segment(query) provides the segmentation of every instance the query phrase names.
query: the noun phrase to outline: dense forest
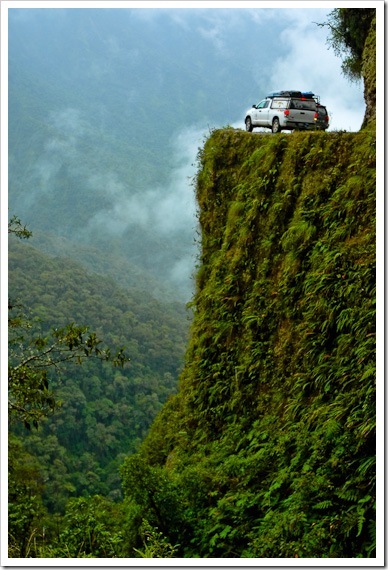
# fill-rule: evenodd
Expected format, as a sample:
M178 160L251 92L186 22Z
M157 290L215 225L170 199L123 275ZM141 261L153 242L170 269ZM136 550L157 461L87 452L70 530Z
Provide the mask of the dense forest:
M34 389L32 402L42 413L29 424L16 398L10 420L9 557L95 558L372 558L376 556L375 389L375 217L376 213L375 30L374 10L336 9L328 23L334 48L345 50L344 73L364 79L367 110L363 127L358 133L339 132L256 135L228 127L211 132L199 153L195 188L199 214L201 250L190 314L180 303L160 302L144 291L89 272L75 262L46 255L33 248L33 239L27 242L11 237L9 258L12 308L25 313L10 321L12 396L27 395L17 360L20 345L26 362L48 346L45 339L50 330L66 329L56 337L73 357L61 365L62 374L42 375L38 369L24 370ZM77 327L85 323L113 350L100 349L95 337L79 336ZM113 351L125 346L127 357ZM56 410L46 414L43 403Z
M116 497L121 497L121 486L117 467L127 453L135 450L146 434L152 420L170 394L175 391L186 342L189 317L183 304L158 302L142 289L122 289L110 278L86 273L82 266L72 261L49 257L30 245L13 238L10 242L9 262L10 295L14 303L21 302L29 309L29 337L44 338L52 328L85 323L110 346L124 346L131 359L123 369L115 370L109 362L89 361L81 366L74 364L68 365L58 378L53 378L51 386L62 406L52 417L45 419L37 432L31 432L24 440L26 449L40 461L46 480L44 498L50 512L62 512L68 496L98 493ZM21 425L12 429L15 435L23 435Z

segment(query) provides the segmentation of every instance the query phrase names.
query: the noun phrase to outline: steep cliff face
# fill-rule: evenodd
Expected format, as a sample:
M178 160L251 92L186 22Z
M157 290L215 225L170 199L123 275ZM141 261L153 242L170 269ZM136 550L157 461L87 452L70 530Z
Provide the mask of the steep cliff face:
M267 387L271 385L282 409L291 394L306 395L306 404L321 391L333 398L337 389L343 395L343 382L358 376L357 364L360 360L360 373L364 374L365 360L357 357L358 342L373 347L374 323L369 313L373 303L375 160L374 140L369 133L297 134L279 137L257 136L225 130L214 134L206 144L202 158L203 168L198 179L198 198L203 239L201 264L197 279L196 313L188 363L182 379L183 389L188 385L185 401L191 403L193 417L208 433L209 437L224 429L232 414L237 392L241 408L235 412L248 417L250 408L257 410L257 398L269 399Z
M358 133L334 133L252 134L230 129L214 131L200 152L197 188L202 245L199 263L191 337L178 393L167 404L153 426L138 459L129 459L123 471L127 496L135 500L132 472L141 465L151 483L146 519L160 528L161 519L169 541L179 543L179 555L189 557L375 557L375 144L375 133L369 120L368 128Z
M374 19L371 24L370 32L365 43L363 54L362 73L364 84L364 97L366 105L366 109L363 124L363 128L368 127L375 130L376 124L376 19Z
M247 372L276 381L282 388L293 373L310 375L316 364L316 358L322 351L326 355L319 372L334 367L332 359L340 343L340 333L351 333L350 308L360 311L374 281L368 263L374 263L374 197L375 191L374 138L368 133L299 134L277 137L247 134L225 130L214 134L206 144L202 159L203 167L198 179L198 199L202 232L202 257L197 279L196 316L194 325L188 376L198 382L192 412L200 418L201 386L206 386L203 412L206 416L209 430L219 424L213 403L229 402L235 386L229 379L234 378L240 387L255 391L255 382L247 381ZM228 389L216 391L209 402L209 378L222 383L223 375ZM346 325L339 324L345 316L343 310L347 311ZM252 403L249 394L243 408ZM321 380L329 381L325 373ZM362 278L366 264L369 268Z
M256 557L348 557L373 555L375 492L374 456L375 452L375 142L370 130L358 133L298 133L277 136L252 134L226 129L215 132L206 142L201 159L197 190L202 232L202 252L198 274L191 339L178 395L167 404L141 450L150 465L165 465L164 472L183 492L180 502L185 508L182 518L189 526L185 555ZM181 545L186 540L178 532L177 539Z

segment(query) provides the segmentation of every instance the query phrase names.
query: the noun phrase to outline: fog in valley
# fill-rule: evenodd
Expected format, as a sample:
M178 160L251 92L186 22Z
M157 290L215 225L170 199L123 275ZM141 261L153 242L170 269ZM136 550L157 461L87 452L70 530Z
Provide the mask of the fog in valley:
M228 125L244 129L244 111L271 91L288 88L314 91L329 108L332 129L358 130L362 123L364 108L361 84L350 84L341 74L341 62L326 43L327 31L315 23L324 21L330 9L239 9L61 8L53 7L42 9L11 8L9 13L9 214L19 216L36 237L33 244L56 255L74 256L98 272L103 267L95 260L104 258L103 271L117 278L118 265L144 283L149 279L156 295L155 283L174 292L177 299L189 301L193 290L193 274L198 253L198 234L195 195L195 178L198 150L212 129Z

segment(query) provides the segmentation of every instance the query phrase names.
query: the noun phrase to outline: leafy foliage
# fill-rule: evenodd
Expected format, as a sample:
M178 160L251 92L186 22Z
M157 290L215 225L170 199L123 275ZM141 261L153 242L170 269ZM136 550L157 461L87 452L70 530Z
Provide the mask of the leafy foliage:
M325 558L374 557L376 553L375 387L375 140L369 129L359 133L300 133L268 137L224 129L212 133L199 156L197 197L200 207L202 247L191 334L178 393L169 398L153 424L138 453L125 459L120 470L125 500L115 504L108 500L101 508L116 517L108 537L105 521L92 514L94 497L84 499L79 527L71 522L79 512L65 501L59 529L45 546L53 556L69 543L72 556L176 557ZM25 551L32 553L31 544L41 545L45 508L39 499L27 526ZM82 419L85 393L70 382L65 397L74 424ZM94 404L103 418L111 418L111 404L102 396L97 382L89 384L98 396ZM83 454L78 467L78 477L99 473L89 459ZM44 465L50 465L49 455L60 457L54 440L46 439ZM77 528L91 528L89 543ZM66 471L62 482L73 484ZM23 520L22 513L16 512L15 523Z
M8 233L16 235L18 238L23 239L27 239L32 236L32 232L31 231L27 229L26 225L23 225L20 219L15 215L11 218L11 219L8 224Z
M364 8L336 8L330 12L328 21L319 25L328 26L330 33L328 40L329 45L333 48L334 52L343 59L342 69L344 74L352 80L357 80L361 79L362 73L362 62L365 43L370 32L371 25L376 13L376 9Z
M21 441L11 434L9 439L8 452L8 515L9 557L30 557L34 546L34 540L41 521L47 513L42 502L43 479L41 475L39 463L35 457L25 451Z
M9 320L11 334L9 355L10 361L8 372L9 388L9 413L11 422L15 420L23 422L25 427L31 429L31 424L37 429L39 420L55 410L57 406L54 394L49 388L48 378L50 368L58 372L59 367L70 361L75 361L80 365L85 358L96 357L105 360L111 360L110 350L100 348L101 341L97 337L95 333L89 333L87 327L80 327L72 323L63 328L53 330L50 336L44 337L40 336L26 339L24 335L29 327L28 321L24 321L17 317L11 316ZM125 355L123 347L113 358L113 364L123 366L128 359ZM10 305L10 313L14 307Z
M152 528L147 521L144 521L141 528L143 534L144 550L134 549L142 558L174 558L177 551L177 545L171 545L163 534L156 529Z
M120 288L109 278L88 274L76 263L44 255L33 247L12 239L10 243L9 260L10 294L16 299L21 299L30 310L22 309L16 300L10 313L11 375L21 372L23 363L32 367L28 383L22 383L18 376L12 386L13 391L11 416L20 419L23 410L27 424L40 428L32 433L24 433L14 422L10 429L23 440L27 450L38 457L46 480L44 500L50 511L63 512L68 496L93 494L108 495L117 500L121 495L118 467L126 453L135 451L167 397L176 390L177 377L182 363L189 316L181 303L160 303L142 290ZM112 353L98 341L101 337L110 346L125 346L131 361L115 368L113 360L122 358L122 352ZM95 332L89 333L80 323L87 322ZM61 359L61 372L50 376L49 371L55 372ZM33 399L35 407L30 409L27 398ZM55 410L55 414L45 419L46 412ZM42 398L38 407L37 395Z
M135 493L150 493L156 488L166 497L175 496L173 505L179 504L180 534L170 536L172 526L162 530L171 542L179 544L179 555L186 557L374 557L375 548L375 140L370 131L356 133L296 133L272 138L225 129L212 133L199 156L200 165L197 181L202 247L194 306L194 321L178 394L165 405L140 450L144 468L159 476L151 485L146 476L137 477L129 462L123 474L124 489L138 505L143 504ZM165 495L160 486L165 479L170 482Z
M46 557L65 558L115 558L119 555L123 538L120 529L121 518L119 509L111 501L97 495L89 499L84 498L70 499L66 507L66 511L61 524L61 530L58 536L45 551Z
M101 492L117 501L121 495L118 467L127 451L135 448L168 394L175 390L176 377L180 362L179 351L183 351L186 317L184 310L175 318L175 307L164 306L162 312L158 302L135 290L131 298L108 279L89 277L79 265L56 260L52 260L38 251L11 238L9 256L10 292L15 300L9 302L9 409L10 431L9 456L9 557L63 557L116 556L120 551L120 532L114 539L106 512L115 508L111 500L97 497ZM9 224L9 233L19 238L30 237L30 233L15 216ZM127 341L134 361L129 361L123 349L112 351L99 340L101 334L116 346ZM71 319L93 321L99 333L77 324ZM175 336L169 332L175 323L182 325ZM95 510L100 507L100 518L96 519ZM73 501L68 503L68 498L85 496ZM122 519L112 516L117 524ZM128 339L128 324L132 330ZM91 288L95 291L90 301Z

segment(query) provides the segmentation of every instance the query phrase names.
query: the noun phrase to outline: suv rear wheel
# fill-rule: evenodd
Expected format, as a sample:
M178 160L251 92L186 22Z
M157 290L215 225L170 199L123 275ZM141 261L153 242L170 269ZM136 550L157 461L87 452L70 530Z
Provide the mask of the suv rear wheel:
M273 120L272 125L272 133L279 133L281 130L279 119L276 116Z
M247 117L245 121L246 129L247 130L245 131L252 132L253 128L251 118L249 117Z

